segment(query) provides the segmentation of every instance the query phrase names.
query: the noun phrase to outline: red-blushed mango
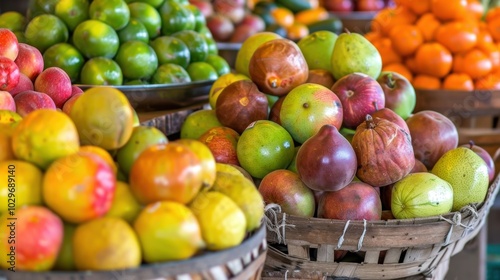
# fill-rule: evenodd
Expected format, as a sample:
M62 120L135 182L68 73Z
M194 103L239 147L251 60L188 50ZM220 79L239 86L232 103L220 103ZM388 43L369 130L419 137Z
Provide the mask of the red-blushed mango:
M115 174L112 168L105 160L98 156L90 153L75 153L75 154L61 158L56 161L49 167L45 173L42 192L45 203L66 222L78 224L84 222L103 216L110 209L114 195L116 186L116 179Z
M1 216L0 225L2 229L0 232L0 268L17 271L48 271L53 267L62 243L63 237L63 223L59 217L46 207L40 206L27 206L12 212L5 213Z

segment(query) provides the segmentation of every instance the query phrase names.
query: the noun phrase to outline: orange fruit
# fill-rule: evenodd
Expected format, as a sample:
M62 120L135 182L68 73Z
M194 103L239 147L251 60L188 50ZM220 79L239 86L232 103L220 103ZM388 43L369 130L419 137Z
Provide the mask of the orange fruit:
M389 35L391 29L395 26L403 24L411 24L415 23L417 19L417 15L407 8L403 6L395 7L386 8L377 13L374 17L371 23L371 30L382 33L385 35Z
M376 40L372 43L378 51L381 57L383 65L387 65L393 63L398 63L402 61L401 57L394 49L392 45L392 41L388 38L379 38L381 39Z
M296 22L286 28L287 32L287 38L294 41L297 41L303 38L309 34L309 30L306 24Z
M391 71L396 72L402 75L406 78L407 78L411 83L413 79L413 75L412 73L404 64L400 63L394 63L386 65L382 69L382 71Z
M487 23L495 19L500 18L500 6L496 6L498 7L493 7L487 11L486 15L485 16L485 20Z
M389 37L391 40L393 48L402 56L407 56L413 54L424 41L423 36L419 28L414 25L405 24L399 25L393 27L390 32Z
M325 20L329 18L329 14L327 10L323 7L319 7L312 9L308 9L300 11L295 14L295 22L307 25L314 23L318 21Z
M468 16L472 16L473 18L477 20L481 20L483 16L485 9L482 4L482 3L476 0L468 0L467 3L466 9L467 13Z
M408 8L413 12L418 15L420 15L430 12L432 0L420 0L416 1L408 1Z
M431 11L438 19L443 20L452 20L462 18L466 15L467 0L431 0Z
M275 20L276 24L277 24L283 27L287 27L291 26L294 22L295 18L293 12L286 8L281 7L277 7L271 11L271 15Z
M110 153L104 149L98 146L88 145L83 145L85 146L81 146L78 152L79 153L91 153L96 155L100 157L108 163L116 175L117 171L117 167Z
M494 17L496 18L489 20L491 21L487 21L488 29L491 35L495 41L500 41L500 16L498 17Z
M414 56L409 56L403 62L407 69L411 71L412 73L416 73L418 72L417 69L416 61Z
M492 71L496 70L500 68L500 50L497 45L491 42L485 42L480 44L479 45L478 43L477 48L484 52L489 58L492 64Z
M432 76L421 74L417 74L413 79L412 84L415 89L434 90L440 89L441 87L441 81L439 78Z
M370 31L364 34L365 38L373 44L376 41L384 37L383 36L381 33L373 31Z
M426 13L419 18L415 24L420 30L424 39L425 42L431 41L434 39L434 35L436 30L441 24L441 22L436 18L434 14L430 13Z
M493 64L489 57L482 51L477 48L475 48L463 54L462 53L463 63L463 67L461 67L461 72L468 74L472 79L476 79L484 76L490 73L493 68Z
M417 69L420 74L424 74L436 77L441 78L447 75L450 71L452 67L453 58L451 53L444 46L439 43L435 42L431 42L429 43L425 43L420 46L416 52L415 56Z
M477 37L476 33L470 26L463 22L459 21L450 21L452 22L445 23L437 28L435 32L435 40L442 45L447 48L450 52L455 53L464 52L469 50L475 46L477 42Z
M470 91L474 90L474 85L473 81L469 75L461 73L451 73L445 77L442 84L442 88L448 90L461 90Z
M479 78L474 81L474 88L478 90L500 90L500 74L498 73L491 73Z

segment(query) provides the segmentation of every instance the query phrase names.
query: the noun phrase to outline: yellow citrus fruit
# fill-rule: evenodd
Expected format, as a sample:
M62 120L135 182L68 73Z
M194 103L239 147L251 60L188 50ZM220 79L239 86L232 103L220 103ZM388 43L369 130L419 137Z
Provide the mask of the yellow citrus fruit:
M19 122L22 118L18 113L8 110L0 110L0 124L5 124L14 125Z
M190 150L194 152L198 157L201 161L203 177L203 188L211 188L216 180L216 162L214 157L210 149L205 144L198 140L192 139L179 139L174 142L188 146Z
M22 119L14 131L12 138L13 150L16 158L33 163L44 170L54 161L60 158L77 152L79 148L79 138L77 130L74 123L65 113L54 110L46 109L40 109L32 112Z
M226 195L234 201L238 205L245 215L247 223L246 224L246 230L251 231L258 228L264 215L264 202L262 196L252 181L242 175L242 173L238 171L240 174L217 173L217 177L214 183L212 190L220 192Z
M109 87L94 87L87 90L76 100L70 113L70 117L74 122L78 131L82 145L95 145L107 150L117 149L125 145L132 133L134 120L133 111L127 98L124 93L115 88Z
M393 185L391 200L391 210L395 218L404 219L433 216L443 214L450 212L453 202L453 190L450 184L446 181L429 172L417 172L408 175Z
M452 211L458 211L464 206L474 203L480 203L484 201L489 185L488 167L482 158L469 148L463 147L458 147L450 150L441 156L432 169L431 172L446 181L450 183L453 188L453 204Z
M190 209L182 204L171 201L159 201L148 205L143 209L137 218L134 223L134 228L138 235L140 240L144 256L144 260L149 263L176 260L181 260L189 258L198 252L204 245L199 224L196 218Z
M200 224L203 238L206 244L207 249L212 250L222 250L239 245L244 239L246 231L246 221L245 214L233 200L227 196L219 192L211 191L206 192L201 192L193 201L189 206L198 220Z
M141 211L142 207L133 195L128 184L124 182L117 181L113 201L109 210L104 216L110 217L114 217L121 218L130 223L134 223L133 222Z
M141 248L137 236L131 226L123 219L110 217L102 217L90 221L80 225L76 228L73 238L73 254L76 268L80 270L105 270L126 269L138 267L141 263Z
M17 160L6 160L4 161L0 161L0 178L2 178L3 182L0 186L0 214L7 212L12 207L18 209L25 205L38 205L42 204L42 179L43 175L41 170L37 167L29 162Z
M247 76L242 74L231 72L230 73L224 74L217 78L215 81L212 85L209 92L209 103L212 109L215 109L217 99L220 94L225 87L234 82L240 80L247 80L251 79Z

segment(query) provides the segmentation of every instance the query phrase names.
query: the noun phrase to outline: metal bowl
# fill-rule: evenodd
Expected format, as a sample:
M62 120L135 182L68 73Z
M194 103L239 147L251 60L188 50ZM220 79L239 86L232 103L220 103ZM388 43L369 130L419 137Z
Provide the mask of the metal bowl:
M208 94L212 85L215 80L206 80L180 84L159 84L137 85L110 86L122 91L126 95L134 109L139 112L150 111L165 110L183 108L194 105L208 102ZM96 87L107 87L109 86L93 85L89 85L75 84L83 90Z

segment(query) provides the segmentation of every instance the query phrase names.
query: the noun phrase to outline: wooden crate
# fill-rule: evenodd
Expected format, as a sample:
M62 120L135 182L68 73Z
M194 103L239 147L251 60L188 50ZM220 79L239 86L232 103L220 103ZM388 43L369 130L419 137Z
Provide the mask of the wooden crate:
M266 213L268 250L263 276L263 280L282 279L403 279L407 280L420 279L444 279L448 269L450 258L461 251L466 243L476 236L486 221L490 209L499 190L500 176L489 187L487 197L483 203L467 206L458 211L443 215L424 218L408 219L392 219L385 221L347 221L291 216L281 212L275 207L267 207ZM339 250L346 250L355 255L359 258L334 260L334 253Z
M433 110L441 113L451 119L458 129L459 137L459 144L465 144L472 140L476 144L484 148L493 156L498 148L500 148L500 125L499 121L500 113L500 91L478 90L472 92L468 91L422 90L416 90L417 98L417 102L414 112L426 110Z

